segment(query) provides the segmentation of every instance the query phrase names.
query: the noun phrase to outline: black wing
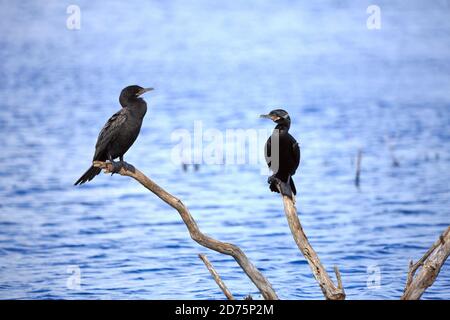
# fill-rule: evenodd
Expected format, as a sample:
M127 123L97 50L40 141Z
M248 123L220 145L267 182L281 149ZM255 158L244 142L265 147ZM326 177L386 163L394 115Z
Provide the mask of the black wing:
M96 145L96 149L94 157L94 160L99 160L97 159L102 156L100 155L104 154L107 149L108 145L116 139L120 131L122 126L126 121L128 117L126 109L122 109L115 113L107 122L102 129L98 137Z
M271 163L271 137L269 137L265 145L265 159L268 166L270 169Z
M294 140L295 141L293 145L293 154L295 166L294 174L300 163L301 155L299 144L298 142Z

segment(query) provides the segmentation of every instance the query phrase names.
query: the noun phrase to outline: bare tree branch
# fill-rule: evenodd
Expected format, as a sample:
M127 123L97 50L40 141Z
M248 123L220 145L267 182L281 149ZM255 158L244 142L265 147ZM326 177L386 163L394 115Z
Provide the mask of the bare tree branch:
M439 238L425 254L422 258L415 263L411 259L404 293L401 298L403 300L416 300L420 298L427 288L433 284L437 277L442 266L450 254L450 227L448 227ZM422 267L418 274L415 276L416 271L421 267Z
M279 299L268 280L262 274L249 260L242 250L236 245L219 241L202 233L185 205L178 199L163 189L137 169L129 170L121 168L119 175L132 177L165 202L178 211L188 230L192 239L201 245L215 251L232 256L259 290L264 298L268 300ZM420 299L425 290L433 284L437 277L442 266L450 254L450 227L448 227L422 258L415 263L411 260L404 293L400 299L405 300ZM340 273L336 265L334 269L338 285L335 285L321 263L319 257L310 244L302 228L293 199L282 194L285 213L293 237L298 247L306 259L326 299L333 300L345 300L345 294ZM235 299L225 285L205 255L199 255L202 260L228 299ZM105 173L112 173L113 165L107 162L94 161L93 166L103 169Z
M341 275L337 266L335 264L334 268L334 272L335 270L336 277L338 284L338 289L340 289L344 292L341 276Z
M198 227L195 221L182 201L172 195L159 186L137 169L132 170L128 170L121 168L119 175L132 177L170 206L177 210L186 225L192 239L201 245L212 250L228 255L232 256L259 290L266 300L274 300L278 299L276 294L271 285L261 272L253 265L241 249L236 245L219 241L202 233ZM105 173L111 173L113 170L113 165L108 162L94 161L93 165L104 170Z
M235 300L235 299L232 294L227 287L217 272L208 259L206 255L202 254L199 254L199 258L203 261L205 265L213 277L215 281L226 297L230 300Z
M310 244L302 228L300 221L298 217L297 210L292 199L286 195L282 195L284 209L291 232L298 247L306 259L326 299L331 300L345 300L345 293L342 284L341 275L336 265L334 268L339 287L336 287L321 263L319 257ZM281 187L278 185L280 192L281 194Z

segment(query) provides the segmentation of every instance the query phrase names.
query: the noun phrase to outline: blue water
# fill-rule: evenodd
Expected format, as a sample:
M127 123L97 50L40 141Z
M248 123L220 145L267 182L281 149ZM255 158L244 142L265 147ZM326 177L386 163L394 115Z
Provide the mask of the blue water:
M156 87L146 98L149 108L140 137L125 158L187 204L202 230L213 237L239 245L270 281L282 299L323 299L322 293L291 237L278 195L270 193L258 165L201 165L199 172L186 171L169 160L174 144L170 136L175 129L193 130L194 121L202 121L205 129L271 129L272 125L257 116L278 106L288 110L293 121L291 132L300 141L303 161L295 179L299 193L297 207L305 231L330 274L335 263L340 268L348 299L397 299L402 295L409 259L418 260L450 222L450 38L449 1L376 1L381 9L381 30L367 30L367 8L372 1L199 1L103 1L75 1L81 10L81 29L66 29L67 8L73 1L1 1L0 10L0 298L29 299L217 299L224 298L197 255L205 252L233 293L240 299L249 293L260 299L259 293L232 258L209 251L192 242L179 214L130 178L102 175L80 188L72 184L88 168L98 132L108 117L119 109L118 94L128 83ZM424 294L423 299L450 299L450 264L448 260L434 285ZM357 149L363 149L361 189L353 185ZM73 265L81 272L81 288L67 286ZM371 285L372 270L379 270L380 285ZM401 165L393 167L389 145Z

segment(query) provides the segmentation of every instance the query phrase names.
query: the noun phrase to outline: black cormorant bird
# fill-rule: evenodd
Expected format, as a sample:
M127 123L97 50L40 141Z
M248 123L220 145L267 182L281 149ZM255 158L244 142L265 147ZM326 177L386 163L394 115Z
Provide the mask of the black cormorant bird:
M298 143L293 136L288 133L291 122L289 115L285 110L277 109L266 115L261 115L262 118L267 118L272 120L277 124L271 136L267 141L265 147L265 155L266 161L273 174L272 176L268 178L268 182L270 185L270 190L274 192L279 192L277 185L277 179L284 183L280 184L282 194L293 198L292 193L296 195L296 188L292 177L295 173L300 163L300 148ZM278 140L278 147L276 144L274 139Z
M93 161L104 161L109 160L114 166L113 172L119 172L122 167L128 170L133 170L132 166L126 164L123 160L124 155L137 138L141 128L142 122L147 110L147 104L140 96L154 88L143 88L136 85L132 85L122 89L119 99L122 109L114 114L107 122L102 129L98 137ZM75 182L75 185L82 184L91 180L102 171L102 169L92 166ZM113 160L119 157L121 162L114 162Z

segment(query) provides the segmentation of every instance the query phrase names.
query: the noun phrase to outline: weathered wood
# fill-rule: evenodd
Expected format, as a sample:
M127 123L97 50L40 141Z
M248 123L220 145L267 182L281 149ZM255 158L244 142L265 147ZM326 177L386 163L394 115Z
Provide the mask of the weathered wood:
M217 284L227 298L227 299L231 300L235 300L234 296L232 294L223 281L217 272L208 259L206 255L202 254L199 254L199 257L203 262Z
M450 254L450 227L448 227L439 238L425 254L420 260L415 263L411 260L404 292L401 298L403 300L416 300L420 298L427 288L433 284L437 277L442 266ZM421 267L422 267L417 275L415 276L416 271Z
M302 228L293 199L283 195L282 197L284 206L284 209L291 232L298 247L306 259L312 271L314 276L320 287L326 299L331 300L345 300L345 293L342 284L341 275L336 265L334 269L338 283L338 286L336 287L321 263L317 254L309 242Z
M177 210L185 224L189 232L192 239L201 245L212 250L228 255L232 256L259 290L266 300L274 300L278 299L277 295L269 282L264 276L250 261L243 251L236 245L219 241L202 233L194 220L187 207L183 204L181 200L175 197L166 191L146 176L136 168L132 171L121 168L119 175L132 177L170 206ZM94 161L93 165L104 170L105 173L111 173L113 169L112 163L106 162Z

